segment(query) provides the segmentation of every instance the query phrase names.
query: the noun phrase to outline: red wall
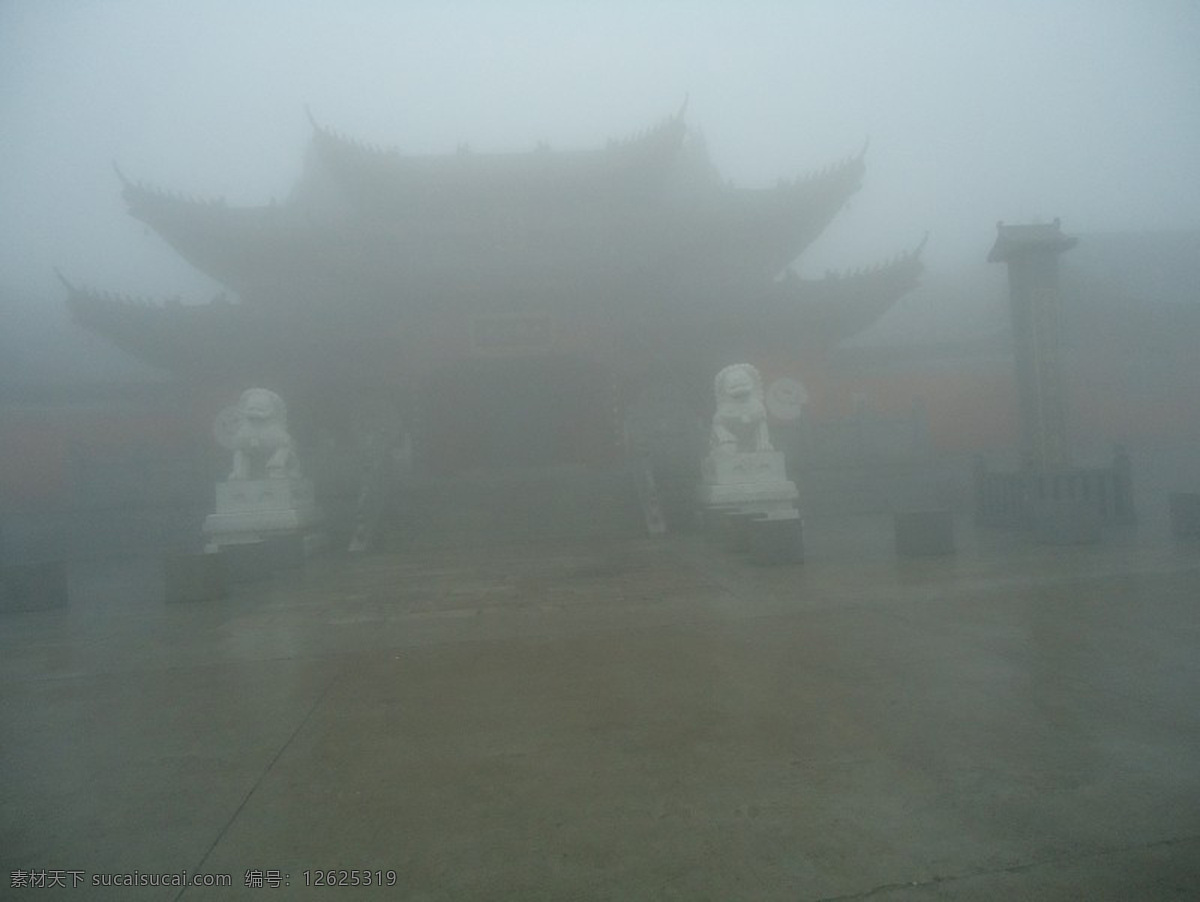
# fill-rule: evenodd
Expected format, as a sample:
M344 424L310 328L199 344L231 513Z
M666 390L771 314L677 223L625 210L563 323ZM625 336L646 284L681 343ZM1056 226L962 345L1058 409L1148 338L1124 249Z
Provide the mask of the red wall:
M186 415L137 411L117 411L88 408L48 408L4 409L0 431L0 504L17 510L61 506L70 501L72 470L72 453L99 458L109 458L130 455L166 456L183 452L195 447L196 429Z

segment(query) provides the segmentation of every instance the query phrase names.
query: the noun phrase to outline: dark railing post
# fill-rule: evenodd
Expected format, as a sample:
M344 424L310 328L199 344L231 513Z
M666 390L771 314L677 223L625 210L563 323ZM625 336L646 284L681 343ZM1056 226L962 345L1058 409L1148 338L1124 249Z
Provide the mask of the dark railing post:
M1132 468L1132 461L1123 446L1118 445L1114 450L1114 459L1112 467L1112 475L1114 499L1114 519L1117 523L1126 525L1133 524L1136 520L1133 497Z
M982 455L976 455L973 464L973 475L975 495L975 525L990 525L988 513L989 509L989 497L986 466Z

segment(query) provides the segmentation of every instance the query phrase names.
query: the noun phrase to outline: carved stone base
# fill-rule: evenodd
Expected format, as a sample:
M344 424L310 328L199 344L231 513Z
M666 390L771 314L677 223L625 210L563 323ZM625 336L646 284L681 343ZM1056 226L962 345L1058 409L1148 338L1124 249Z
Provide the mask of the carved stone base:
M204 530L210 551L224 546L266 541L281 536L302 535L306 552L320 545L317 537L322 516L315 502L312 483L308 479L296 477L254 480L232 480L216 484L216 512L205 519Z
M770 484L788 483L785 470L784 454L776 451L743 452L718 450L708 455L702 463L702 479L705 484L718 485Z
M726 511L756 514L771 519L794 519L798 516L796 505L798 494L795 484L786 478L783 453L774 451L752 452L716 451L704 460L702 468L703 481L698 490L697 499L702 506Z

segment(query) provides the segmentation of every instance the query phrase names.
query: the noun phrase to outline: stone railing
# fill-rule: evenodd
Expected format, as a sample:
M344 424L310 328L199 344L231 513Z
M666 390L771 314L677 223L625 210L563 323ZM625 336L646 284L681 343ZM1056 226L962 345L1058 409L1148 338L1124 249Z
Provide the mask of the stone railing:
M1130 457L1118 450L1110 467L1071 467L1042 471L1031 468L1014 471L989 471L981 457L977 458L974 472L976 521L979 525L997 527L1025 527L1031 524L1035 508L1042 502L1073 502L1092 507L1101 522L1112 524L1132 524L1135 519Z

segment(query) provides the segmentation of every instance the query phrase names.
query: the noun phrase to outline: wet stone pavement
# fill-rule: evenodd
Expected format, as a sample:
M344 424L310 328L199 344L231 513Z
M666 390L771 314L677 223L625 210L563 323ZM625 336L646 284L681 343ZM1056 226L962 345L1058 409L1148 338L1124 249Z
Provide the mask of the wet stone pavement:
M1109 537L1103 545L1051 548L961 525L958 555L898 560L883 517L807 522L804 565L758 568L694 535L602 543L413 548L374 556L327 555L209 603L164 605L159 563L135 558L73 566L70 608L0 617L0 895L6 898L175 899L396 898L418 900L827 900L1196 899L1200 889L1200 550L1143 534ZM98 875L230 874L230 887L93 887ZM78 888L13 888L13 872L82 873ZM316 871L357 871L394 886L314 887Z

